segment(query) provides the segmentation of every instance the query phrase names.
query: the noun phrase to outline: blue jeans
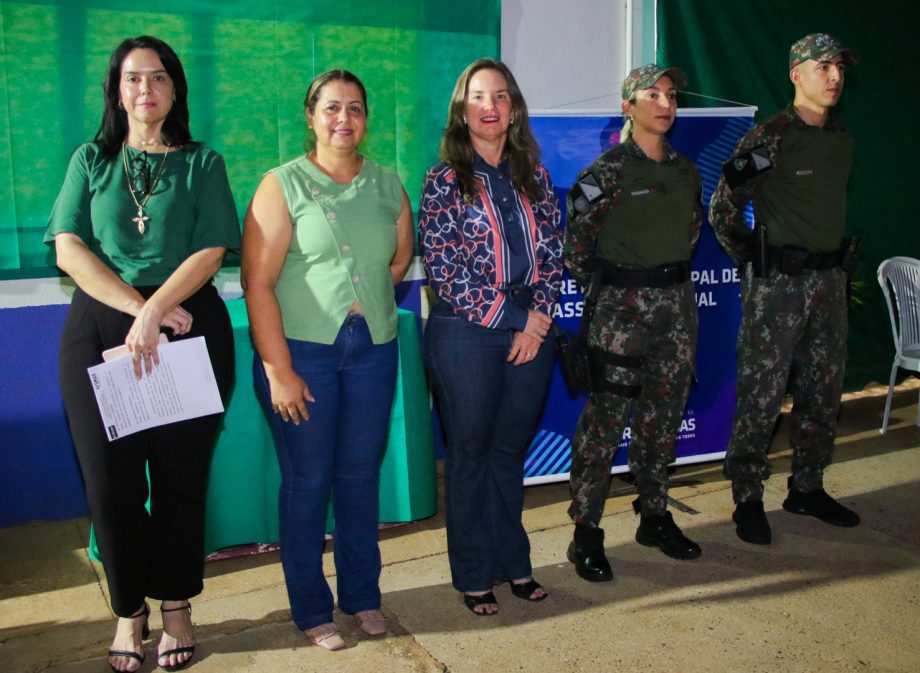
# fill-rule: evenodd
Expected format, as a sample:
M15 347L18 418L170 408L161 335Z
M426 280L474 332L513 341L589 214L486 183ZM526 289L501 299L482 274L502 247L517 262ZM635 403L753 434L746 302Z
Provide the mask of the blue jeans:
M525 454L538 426L554 358L552 339L542 345L535 360L516 367L505 361L515 333L485 328L453 315L446 304L438 303L428 320L425 335L425 357L439 405L439 410L446 436L445 499L448 550L453 586L461 592L489 591L495 582L531 577L530 544L521 520L523 501L523 469Z
M254 360L255 389L268 414L281 471L279 517L282 565L294 622L301 631L332 621L333 597L323 573L322 562L327 505L331 489L335 521L334 550L339 606L346 614L380 608L379 578L381 566L378 542L378 501L380 457L385 444L397 372L398 352L396 340L374 346L364 317L353 314L346 319L333 345L287 339L294 369L306 381L316 401L308 404L309 420L298 425L283 422L271 409L268 381L258 353Z

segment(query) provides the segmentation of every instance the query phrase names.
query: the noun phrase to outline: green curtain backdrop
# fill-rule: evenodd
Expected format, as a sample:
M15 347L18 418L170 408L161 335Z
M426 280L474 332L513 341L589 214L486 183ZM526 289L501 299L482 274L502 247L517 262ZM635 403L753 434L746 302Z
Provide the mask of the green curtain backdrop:
M844 91L836 112L856 138L856 156L848 194L848 231L863 234L862 257L850 313L847 389L857 389L872 381L887 382L894 353L885 304L875 277L881 260L896 255L920 256L920 221L917 204L920 146L916 129L920 100L915 64L920 4L913 2L846 0L746 0L740 3L723 0L658 0L659 37L658 62L681 66L688 74L690 91L759 106L758 121L791 102L793 89L788 77L788 48L796 39L812 32L831 32L860 54L860 63L848 70ZM687 96L690 105L706 105L706 99ZM708 105L727 104L709 100Z
M434 162L451 88L462 68L477 57L499 55L500 0L467 0L459 4L428 0L337 0L333 3L310 0L147 0L140 2L104 0L35 0L28 2L0 0L0 279L46 276L56 273L42 236L71 152L97 132L102 110L101 83L111 50L125 37L149 33L167 41L182 59L190 85L189 99L193 136L223 152L241 217L264 171L299 154L304 138L303 98L313 76L332 67L348 68L364 80L369 96L369 132L362 149L378 161L397 170L415 205L425 169Z

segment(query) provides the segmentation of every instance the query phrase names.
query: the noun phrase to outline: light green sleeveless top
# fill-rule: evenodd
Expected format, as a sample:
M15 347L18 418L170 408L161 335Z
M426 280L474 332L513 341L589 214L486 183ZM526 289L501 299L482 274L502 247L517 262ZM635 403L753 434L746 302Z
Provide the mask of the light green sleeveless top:
M338 184L303 156L271 170L279 181L288 207L293 228L292 239L275 290L281 310L286 338L326 344L333 343L355 299L359 300L374 343L382 345L396 336L396 309L390 264L397 247L396 221L402 208L402 187L397 174L365 157L360 173L348 184Z

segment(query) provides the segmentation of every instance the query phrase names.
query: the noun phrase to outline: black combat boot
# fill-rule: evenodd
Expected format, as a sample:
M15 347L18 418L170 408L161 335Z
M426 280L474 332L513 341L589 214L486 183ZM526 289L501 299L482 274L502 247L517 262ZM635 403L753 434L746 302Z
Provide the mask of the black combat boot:
M700 546L683 535L681 530L674 521L670 511L660 515L643 515L635 536L636 541L642 545L651 547L657 546L667 555L673 558L686 560L699 558L702 553Z
M736 532L739 538L752 544L769 545L772 540L772 532L765 513L762 500L753 500L744 502L738 502L732 517L736 525Z
M860 515L839 503L822 488L813 491L805 492L798 491L793 488L793 480L791 476L788 481L789 492L787 498L783 503L783 508L787 511L798 514L813 516L832 525L846 527L854 527L860 523Z
M612 580L613 576L611 567L604 553L604 533L603 529L576 524L573 541L569 545L567 552L567 557L570 562L574 563L577 574L584 579L593 582L603 582Z

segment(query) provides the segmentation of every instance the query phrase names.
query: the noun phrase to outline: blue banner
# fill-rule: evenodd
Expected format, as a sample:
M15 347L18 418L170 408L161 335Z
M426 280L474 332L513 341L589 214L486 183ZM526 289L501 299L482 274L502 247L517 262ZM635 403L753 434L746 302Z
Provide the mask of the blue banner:
M718 245L706 221L692 264L692 272L700 320L696 373L676 447L678 464L722 459L728 443L735 403L736 338L740 317L739 297L740 281L737 270ZM588 166L602 153L618 142L622 116L548 115L537 113L531 117L532 127L540 144L544 163L550 172L563 209L567 192L580 170ZM736 142L753 124L754 108L681 110L668 139L677 151L695 161L703 177L703 204L706 211L720 173L722 163L730 154ZM540 429L529 450L525 463L525 483L534 484L567 479L571 463L571 439L586 397L570 395L556 364ZM566 278L563 292L555 308L554 318L564 328L576 334L583 307L583 294L573 279ZM613 473L628 472L626 453L630 432L628 426L613 462Z

